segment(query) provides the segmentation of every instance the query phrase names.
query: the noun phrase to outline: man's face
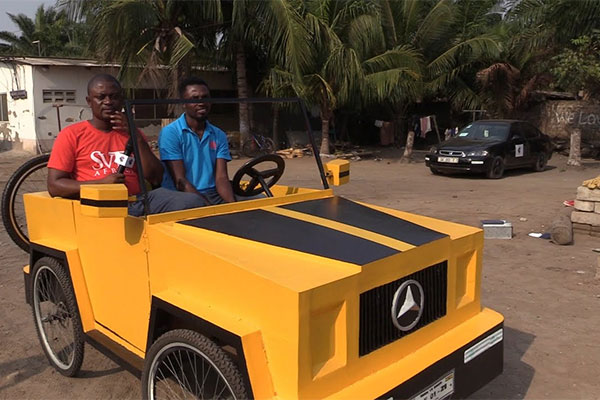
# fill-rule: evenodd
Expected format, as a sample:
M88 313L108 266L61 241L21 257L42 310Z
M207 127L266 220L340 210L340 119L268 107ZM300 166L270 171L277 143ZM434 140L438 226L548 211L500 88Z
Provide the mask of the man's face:
M202 121L206 120L211 108L210 103L194 103L190 104L184 104L184 109L186 114L190 117L197 120ZM199 99L210 98L210 92L208 88L204 85L188 85L185 90L183 94L183 99Z
M110 123L111 115L121 110L123 103L123 97L120 89L114 82L101 80L95 83L90 89L86 100L92 111L93 116L98 119L102 120Z

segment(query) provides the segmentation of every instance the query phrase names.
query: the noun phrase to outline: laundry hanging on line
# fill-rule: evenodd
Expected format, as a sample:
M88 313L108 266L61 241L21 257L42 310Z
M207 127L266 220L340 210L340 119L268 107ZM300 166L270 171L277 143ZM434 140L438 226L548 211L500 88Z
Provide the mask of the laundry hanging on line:
M432 129L431 116L428 116L420 118L421 137L425 138L427 133L431 131L432 131Z

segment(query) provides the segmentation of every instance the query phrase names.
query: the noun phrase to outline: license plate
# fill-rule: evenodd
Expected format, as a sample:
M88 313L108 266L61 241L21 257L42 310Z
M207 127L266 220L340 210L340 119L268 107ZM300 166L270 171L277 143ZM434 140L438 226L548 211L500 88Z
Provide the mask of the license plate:
M459 159L456 157L438 157L438 162L447 163L458 163Z
M454 393L454 369L445 375L420 393L410 399L411 400L441 400L446 398Z

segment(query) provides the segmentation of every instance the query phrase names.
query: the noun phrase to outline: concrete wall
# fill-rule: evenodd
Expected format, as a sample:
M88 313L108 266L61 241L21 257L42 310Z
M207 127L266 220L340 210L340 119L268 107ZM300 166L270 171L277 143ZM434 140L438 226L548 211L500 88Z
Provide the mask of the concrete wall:
M36 128L35 124L32 67L24 65L14 65L10 64L0 63L0 93L6 93L7 96L8 122L4 121L0 122L0 148L5 150L14 149L22 149L36 153ZM13 99L9 93L16 90L25 90L27 93L27 98L23 99Z
M569 140L570 129L577 127L581 129L582 133L582 141L589 143L595 143L600 144L600 105L594 105L583 101L555 100L550 100L539 106L539 127L543 132L556 139L561 140Z

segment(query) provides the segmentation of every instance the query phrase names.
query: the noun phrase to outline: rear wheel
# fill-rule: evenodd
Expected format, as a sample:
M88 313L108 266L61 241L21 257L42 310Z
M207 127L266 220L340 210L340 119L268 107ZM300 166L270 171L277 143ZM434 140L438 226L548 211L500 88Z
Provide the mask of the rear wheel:
M533 167L534 171L539 172L544 171L546 167L548 160L548 155L543 152L539 154Z
M502 178L504 171L505 167L504 166L504 161L502 157L498 156L497 156L492 159L492 160L489 166L488 170L486 174L489 179L498 179Z
M9 179L3 191L1 205L1 211L3 223L8 234L17 246L28 252L29 250L29 238L26 224L23 194L47 190L47 166L49 158L49 154L43 154L29 160L16 170Z
M238 369L223 350L212 341L197 332L186 330L174 330L164 334L152 345L147 355L142 376L142 398L147 399L229 399L245 399L250 397Z
M84 352L84 342L80 317L78 312L74 293L70 278L62 264L56 259L49 257L43 257L35 263L32 273L32 281L31 302L36 330L43 349L51 365L65 376L74 376L81 368Z

